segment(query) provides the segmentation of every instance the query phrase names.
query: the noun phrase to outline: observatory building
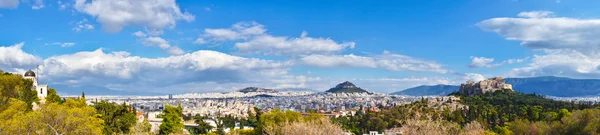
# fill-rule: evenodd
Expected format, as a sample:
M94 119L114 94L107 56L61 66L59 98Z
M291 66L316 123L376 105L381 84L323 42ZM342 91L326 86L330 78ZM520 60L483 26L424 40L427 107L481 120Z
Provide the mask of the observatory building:
M30 70L26 72L25 72L23 76L24 79L28 79L33 81L33 84L32 89L37 91L38 98L40 99L40 102L44 103L45 101L45 97L47 96L48 92L48 85L46 84L38 84L36 73Z

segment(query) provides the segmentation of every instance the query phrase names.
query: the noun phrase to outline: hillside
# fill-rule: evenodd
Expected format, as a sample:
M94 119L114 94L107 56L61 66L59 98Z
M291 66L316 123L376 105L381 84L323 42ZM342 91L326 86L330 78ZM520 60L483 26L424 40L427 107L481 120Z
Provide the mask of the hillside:
M564 97L587 96L600 95L600 79L574 79L568 78L547 76L545 77L521 78L506 78L504 83L511 84L514 90L525 93L533 93L545 95L557 96ZM458 90L459 86L451 85L436 85L432 86L420 86L392 93L390 94L399 94L416 96L433 95L447 95L448 91L450 90L454 91Z
M325 92L334 93L369 93L369 92L363 89L356 86L352 83L348 81L341 83L330 89Z

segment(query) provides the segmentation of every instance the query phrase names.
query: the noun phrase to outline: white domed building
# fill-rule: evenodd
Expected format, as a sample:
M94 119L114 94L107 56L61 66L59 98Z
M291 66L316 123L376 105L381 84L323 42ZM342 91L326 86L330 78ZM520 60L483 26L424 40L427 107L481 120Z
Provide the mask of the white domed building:
M39 98L41 103L45 103L45 98L48 94L48 85L46 84L38 84L37 77L36 78L36 73L30 70L26 72L25 72L23 76L24 79L28 79L33 81L33 84L32 89L37 91L38 98Z

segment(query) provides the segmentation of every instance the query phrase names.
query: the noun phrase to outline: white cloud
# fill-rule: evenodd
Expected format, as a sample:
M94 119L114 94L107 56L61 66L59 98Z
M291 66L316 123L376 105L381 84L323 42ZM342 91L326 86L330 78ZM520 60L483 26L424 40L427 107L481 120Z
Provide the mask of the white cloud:
M176 46L174 46L170 45L168 41L162 38L158 37L142 37L142 44L148 46L154 46L158 47L162 49L166 52L172 55L180 55L185 53L183 50ZM135 33L134 33L135 37L136 36ZM139 35L138 37L140 37Z
M142 42L142 44L149 46L156 46L161 48L162 49L167 49L171 47L171 45L166 40L159 37L147 37L149 38L145 38Z
M74 28L72 28L73 31L80 32L82 30L89 30L94 29L94 26L88 23L88 20L84 18L84 19L76 23Z
M341 51L346 48L354 48L355 44L354 42L344 42L340 43L328 38L316 38L308 37L306 32L302 32L299 38L292 38L284 36L275 36L267 34L264 26L255 22L241 22L234 24L231 28L219 29L205 29L203 34L197 39L195 43L200 44L205 44L210 42L229 41L239 41L233 46L236 48L242 53L247 53L271 55L299 55L322 54L329 54Z
M179 92L186 89L191 89L200 86L188 87L179 87L180 85L193 84L214 83L218 84L225 83L229 83L234 84L239 83L248 84L246 83L268 82L273 78L287 75L287 69L291 64L289 63L233 56L219 52L203 50L176 56L157 58L147 58L136 56L132 56L127 52L114 52L108 53L100 49L94 51L60 55L46 58L40 72L52 80L54 84L91 85L96 85L116 89L120 88L132 90L151 90L160 91L166 88L178 88ZM172 91L161 91L165 93ZM283 80L281 78L273 80Z
M510 76L521 77L544 76L559 76L577 78L600 78L600 55L590 55L582 53L578 51L570 50L557 50L555 51L551 51L544 55L537 55L533 57L532 62L526 67L516 68L512 70L509 73Z
M357 56L352 54L346 55L323 55L317 54L305 56L300 59L301 63L312 66L323 67L349 67L372 68L380 68L392 71L423 71L441 73L447 73L450 71L443 68L442 69L442 65L432 61L428 61L410 57L405 55L395 54L385 51L381 55L371 56L373 57L361 56Z
M63 10L69 7L71 5L68 3L64 3L60 0L58 0L57 3L58 7L59 5L59 10Z
M549 17L553 15L554 15L554 13L549 11L530 11L528 12L522 12L518 14L519 17L532 18L540 18Z
M483 67L488 68L492 68L507 64L521 63L526 60L529 58L519 59L510 59L503 61L499 63L491 63L494 62L494 58L478 57L471 56L472 61L469 65L470 68L481 68Z
M388 78L367 78L331 79L301 75L289 75L288 70L296 64L290 61L276 61L234 56L214 51L202 50L175 56L152 58L133 56L127 52L106 52L101 49L53 56L43 60L21 50L22 43L13 46L0 48L0 67L22 73L24 69L35 68L35 65L40 64L40 75L43 82L48 83L53 87L60 85L71 86L67 88L58 90L63 92L68 91L77 93L89 90L94 87L138 93L167 93L171 94L193 92L225 92L240 89L251 86L280 89L293 88L301 89L305 88L320 91L324 91L343 81L349 80L362 87L377 92L388 93L419 85L454 84L459 81L441 77L410 77ZM389 58L398 56L385 56Z
M588 50L597 50L600 46L600 38L597 37L600 35L600 19L580 19L557 17L550 18L493 18L477 23L477 26L485 30L495 32L508 40L514 40L521 41L521 45L533 49L573 49L585 52Z
M474 68L478 68L485 67L489 68L494 67L499 65L490 65L494 60L493 58L479 57L475 57L471 56L472 61L470 65L469 63L469 67Z
M112 33L121 31L123 27L137 25L148 28L158 30L162 29L166 27L172 28L176 26L176 21L183 20L190 22L195 20L195 16L187 12L181 12L181 11L175 0L77 0L74 6L77 11L87 14L96 18L96 21L102 24L102 29L107 32L112 32Z
M65 43L61 42L56 42L52 43L47 43L44 45L59 45L61 47L70 47L75 45L77 43L69 42L63 42Z
M197 44L205 44L208 42L206 41L202 38L198 38L192 43Z
M177 46L173 46L168 49L168 53L172 55L181 55L185 53L182 49Z
M137 37L144 37L148 36L144 33L140 31L138 31L132 34L133 35Z
M459 76L459 79L456 79L460 81L459 85L461 83L463 83L467 81L472 81L476 82L481 81L486 79L483 75L475 73L465 73L461 76Z
M34 0L34 2L31 8L34 10L36 10L41 9L45 7L44 2L43 0Z
M0 46L0 67L2 70L9 71L15 71L14 69L22 68L24 69L35 68L36 66L37 65L42 63L41 59L35 56L22 51L22 48L24 44L24 42L20 42L22 43L15 44L11 46Z
M600 19L581 19L561 17L548 17L547 15L542 18L493 18L477 23L480 28L497 33L508 40L514 40L521 41L521 45L530 49L539 50L544 53L533 56L531 63L528 66L514 69L508 74L511 76L520 77L543 76L558 76L578 78L596 78L600 77L600 72L599 68L600 64L600 44Z
M20 0L0 0L0 8L4 8L13 9L17 8L20 2Z

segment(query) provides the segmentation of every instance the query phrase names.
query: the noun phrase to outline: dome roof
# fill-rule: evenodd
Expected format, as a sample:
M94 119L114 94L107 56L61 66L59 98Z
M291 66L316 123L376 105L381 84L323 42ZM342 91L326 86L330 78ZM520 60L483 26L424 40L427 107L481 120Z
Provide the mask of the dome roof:
M36 76L34 72L30 70L26 72L25 72L24 76L27 77L35 77Z

